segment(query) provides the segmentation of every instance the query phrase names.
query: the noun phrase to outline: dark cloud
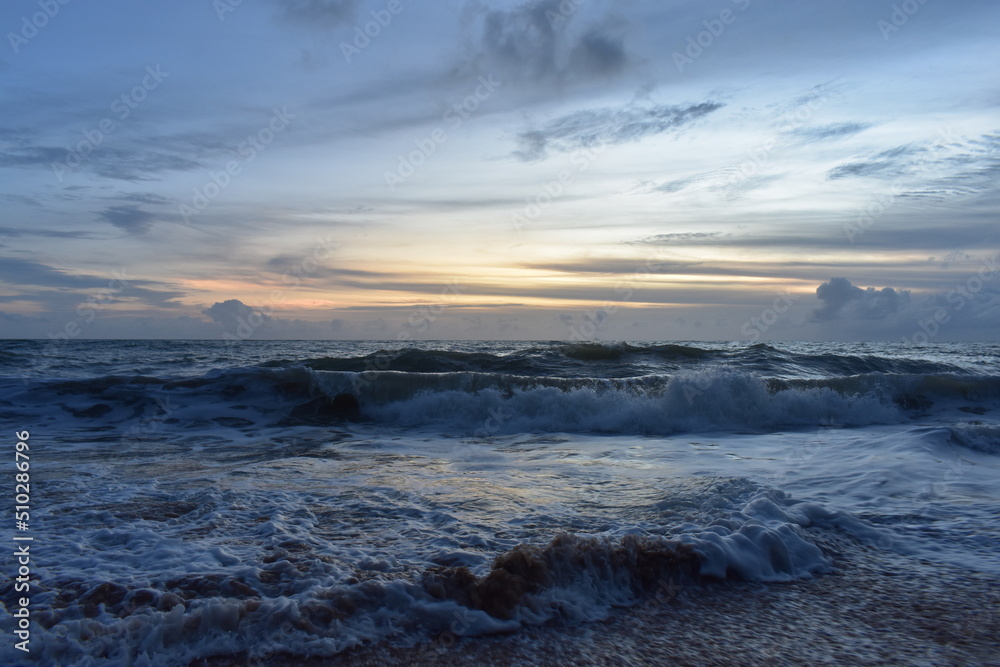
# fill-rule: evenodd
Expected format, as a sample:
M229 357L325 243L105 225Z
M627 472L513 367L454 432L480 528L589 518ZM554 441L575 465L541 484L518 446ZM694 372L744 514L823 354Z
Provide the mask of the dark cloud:
M809 318L818 338L849 340L902 340L916 342L931 340L991 340L1000 326L1000 290L996 281L1000 273L1000 255L982 257L963 253L953 253L944 259L957 261L956 271L951 271L927 288L916 292L886 288L879 290L872 288L862 290L843 278L835 278L820 286L816 293L823 306L810 311Z
M513 196L501 198L495 197L470 197L465 198L445 199L436 199L427 197L419 198L408 198L398 197L393 200L393 204L409 206L416 210L424 210L433 212L446 211L461 211L468 210L479 211L492 208L512 208L523 207L525 198ZM560 196L560 201L574 201L589 198L586 194L564 194Z
M43 205L36 199L25 195L9 194L2 197L7 201L8 201L26 206L36 207L40 207Z
M89 232L79 231L70 231L39 229L17 229L9 227L0 227L0 237L32 237L53 238L76 239L83 239L94 238L95 235Z
M823 281L839 272L861 271L885 283L904 282L907 289L929 292L939 289L950 281L965 279L968 268L956 265L943 267L939 264L931 265L926 259L889 262L877 267L865 262L852 263L843 261L788 261L777 264L764 258L758 260L702 261L687 261L684 257L668 258L645 258L638 256L633 259L618 257L589 257L575 261L525 264L521 268L563 272L569 274L602 274L624 276L647 273L656 274L683 274L687 276L701 276L710 281L729 276L728 285L733 286L748 278L774 279L793 281ZM729 243L720 240L720 247L730 247ZM689 245L686 241L678 245Z
M625 52L622 38L599 33L596 29L584 34L570 55L570 61L584 71L599 75L608 75L616 73L624 69L629 61Z
M163 284L152 281L132 279L125 270L109 271L109 275L104 277L85 274L75 274L39 262L13 257L4 257L0 262L0 280L21 286L26 299L43 295L48 306L62 305L71 309L89 296L109 294L109 289L115 299L128 298L136 299L148 304L163 307L178 307L174 301L185 293L163 288Z
M115 197L115 199L132 202L139 204L160 205L166 205L174 203L171 199L154 193L144 192L138 193L124 193Z
M171 171L191 171L202 168L202 164L197 161L183 157L154 151L106 149L85 160L82 168L88 167L97 175L113 179L129 181L146 181L157 180L156 175Z
M50 169L52 163L66 158L68 152L63 148L40 146L18 146L16 147L7 147L0 152L0 167L43 166Z
M629 58L615 21L608 20L577 30L572 29L579 20L577 8L572 3L559 0L536 0L509 10L494 10L486 14L477 53L469 60L481 71L499 70L516 82L554 82L559 83L607 77L622 72L629 65Z
M869 159L843 164L831 170L828 174L828 180L835 180L849 177L866 176L882 177L899 175L908 171L912 163L912 156L925 149L914 145L905 145L879 152Z
M615 295L611 287L607 285L577 285L570 282L554 287L550 285L536 286L497 282L490 283L461 284L462 305L448 305L449 309L455 310L482 307L495 310L524 307L529 299L558 299L602 302ZM638 278L655 273L667 274L671 272L666 263L657 267L652 262L648 265L642 260L616 264L614 259L600 265L584 263L576 264L526 265L522 267L571 273L602 273L623 277L627 280L634 276ZM408 282L356 283L344 280L343 285L350 288L400 292L414 295L412 304L394 308L402 312L413 312L414 307L424 304L441 303L442 283L412 281ZM689 288L663 287L642 287L643 301L663 303L695 303L714 296L706 291L696 292ZM348 306L338 309L343 311L358 310L377 312L389 312L395 309L389 306ZM500 303L493 302L471 303L468 298L477 297L501 297L506 300ZM676 269L675 273L684 272Z
M520 133L517 139L523 148L513 153L516 158L527 161L545 158L550 150L564 152L607 144L617 144L639 140L651 136L677 130L723 107L722 103L705 102L697 104L672 106L660 105L647 108L638 107L587 109L554 119L540 127Z
M286 340L291 339L328 339L344 335L350 335L350 325L345 320L337 319L322 321L313 321L285 318L266 314L262 310L248 305L237 299L230 299L223 302L218 302L201 312L210 317L216 326L216 333L221 326L223 338L230 341L244 340L252 338L265 340L270 339Z
M898 203L870 226L858 240L868 250L881 250L906 255L890 265L883 263L876 267L852 257L842 257L833 262L834 272L853 271L855 266L864 265L874 269L912 269L911 277L919 280L927 276L922 269L926 255L914 256L914 252L936 254L1000 245L1000 232L993 209L987 206L982 211L968 210L964 218L949 228L940 225L940 214L936 211L914 211ZM784 253L835 253L844 248L849 239L844 232L837 234L818 226L804 225L799 222L774 222L768 227L753 217L746 217L738 228L713 222L712 227L723 227L729 231L667 233L623 240L628 245L664 245L693 246L708 245L749 251L755 254L768 250ZM787 267L799 270L800 262L784 260L773 270L780 271ZM804 265L822 267L832 265L824 262L811 262ZM674 224L667 219L661 225L669 230ZM848 219L847 225L856 224L853 217ZM829 273L820 276L825 281Z
M729 235L720 232L686 232L682 233L673 233L661 234L641 239L632 243L666 245L680 243L687 245L692 244L713 243Z
M573 262L525 265L526 268L571 273L592 273L622 275L637 274L675 274L688 271L692 267L698 266L701 262L680 262L651 259L647 261L632 259L595 259L577 262Z
M919 198L925 197L940 200L958 196L967 196L991 191L995 192L1000 181L1000 131L995 131L967 141L963 144L949 146L954 151L939 160L939 165L954 172L950 175L930 182L922 192L909 192L904 195Z
M0 153L0 167L35 167L50 170L55 174L58 166L59 173L71 174L83 170L107 178L129 181L147 181L156 180L156 175L167 171L189 171L201 168L201 164L197 161L176 155L144 149L123 149L99 147L79 161L66 162L72 155L64 148L36 145L9 147ZM79 165L73 168L67 164Z
M836 123L815 127L811 127L797 128L790 133L807 141L818 141L832 139L836 139L857 134L871 127L871 123L853 122L846 122L842 123Z
M732 166L659 183L647 181L635 188L632 192L643 193L656 193L673 194L691 188L698 188L707 192L718 193L722 199L733 200L752 190L763 188L786 177L786 174L773 174L761 173L764 168L761 163L748 163L753 165L748 174L740 167Z
M39 262L12 257L4 257L0 263L0 280L16 285L87 289L105 285L107 280L91 276L70 274L60 269L54 268Z
M909 302L910 292L887 287L880 290L870 287L865 289L855 286L845 277L835 277L817 287L816 296L824 304L812 312L813 319L817 321L827 321L837 319L882 319L889 315L896 313Z
M273 257L265 262L264 266L269 273L282 274L282 279L285 284L293 284L306 280L314 280L328 285L336 284L379 289L388 281L405 279L409 275L400 273L324 266L313 258L312 251L301 254L284 254Z
M986 277L983 281L984 287L978 292L973 289L981 283L974 282L970 286L971 277L945 294L935 294L925 305L925 315L919 320L925 322L937 314L939 320L948 319L942 326L946 334L953 330L981 332L988 339L995 339L996 332L1000 327L1000 289L991 283L996 279L996 273L985 273Z
M202 311L204 315L210 317L213 321L227 329L235 329L242 323L252 323L256 321L270 321L271 317L251 307L236 299L231 299L224 302L217 302L209 308Z
M987 133L971 139L950 138L950 129L933 140L920 144L907 144L882 151L866 158L837 166L828 173L828 179L835 180L854 176L889 177L906 177L899 185L903 190L899 195L907 199L944 201L959 196L967 196L996 191L1000 178L1000 132Z
M359 0L276 0L279 10L279 17L283 20L308 26L328 29L337 27L353 20L357 13Z
M892 176L900 174L901 170L898 164L890 161L880 161L878 162L861 162L847 163L839 166L831 170L828 174L828 180L836 180L850 177L867 176Z
M31 322L31 318L21 314L15 313L10 313L0 310L0 319L4 320L12 324L21 324Z
M135 234L148 232L157 219L156 215L135 205L119 205L108 207L99 214L99 218L127 232Z

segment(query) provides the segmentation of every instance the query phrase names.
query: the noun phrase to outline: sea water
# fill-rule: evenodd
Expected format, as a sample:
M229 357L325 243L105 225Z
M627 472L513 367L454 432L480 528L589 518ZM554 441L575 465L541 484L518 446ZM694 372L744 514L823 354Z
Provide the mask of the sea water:
M0 423L13 464L16 433L30 431L31 525L11 536L30 537L30 655L7 643L0 649L2 663L184 665L222 655L266 662L270 657L331 658L371 646L437 650L494 636L515 641L530 628L576 628L620 616L661 590L758 582L765 586L833 576L838 561L830 535L857 560L907 562L999 576L1000 345L661 343L362 342L0 341ZM10 557L0 597L5 627L16 628L16 561ZM358 414L331 408L331 399L345 393L358 398ZM13 477L3 510L14 526Z

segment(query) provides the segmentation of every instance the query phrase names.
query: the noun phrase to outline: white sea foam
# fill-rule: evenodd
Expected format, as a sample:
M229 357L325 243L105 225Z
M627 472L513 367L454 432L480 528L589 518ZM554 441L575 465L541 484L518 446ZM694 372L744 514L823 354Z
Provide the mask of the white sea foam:
M404 400L364 405L364 413L380 421L410 426L432 425L486 434L543 431L573 431L636 434L666 434L684 431L757 430L831 423L862 425L897 422L903 418L900 410L885 393L846 395L827 387L792 388L771 392L763 380L749 373L720 369L681 374L666 381L659 392L632 387L514 387L509 389L453 390L424 391Z

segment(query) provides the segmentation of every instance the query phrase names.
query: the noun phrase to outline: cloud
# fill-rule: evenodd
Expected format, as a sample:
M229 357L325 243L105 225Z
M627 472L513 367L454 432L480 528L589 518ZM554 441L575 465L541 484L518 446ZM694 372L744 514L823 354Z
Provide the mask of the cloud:
M285 318L267 314L237 299L230 299L223 302L217 302L209 308L203 310L202 314L210 317L217 327L223 330L222 338L232 342L236 339L285 340L303 339L316 340L336 338L350 338L356 336L349 321L340 318L318 321ZM383 321L382 328L387 328L390 323Z
M0 265L0 280L17 285L43 286L47 287L88 289L106 284L107 280L85 275L74 275L38 262L12 257L4 257Z
M633 274L637 275L652 274L672 275L686 272L693 267L698 266L701 262L670 262L663 260L641 260L617 258L599 259L592 258L584 261L572 262L537 264L526 264L524 268L569 273L592 273L622 275Z
M281 284L286 285L297 285L311 281L328 288L334 285L356 289L365 289L382 290L391 280L404 280L412 276L407 274L340 267L329 267L315 264L310 254L281 254L268 259L263 265L264 271L274 275L281 274Z
M753 190L764 188L785 178L787 174L752 174L745 177L737 172L721 183L713 187L712 190L722 192L722 200L732 201Z
M624 69L628 61L623 45L623 39L602 34L595 29L584 34L580 41L574 48L570 58L579 69L598 75L609 75Z
M837 139L857 134L871 127L872 123L852 122L845 122L841 123L836 123L815 127L802 127L794 130L790 133L807 141L818 141L832 139Z
M170 199L155 193L143 192L137 193L124 193L114 197L117 199L141 204L162 205L167 205L174 202Z
M966 196L996 191L1000 176L1000 131L987 132L971 139L953 138L950 129L941 131L934 141L906 144L887 149L860 160L841 164L828 172L828 179L835 180L851 177L904 177L899 184L904 190L900 196L910 199L944 201L957 196Z
M99 214L99 218L127 232L135 234L149 232L157 218L155 214L144 210L138 206L132 205L119 205L109 207Z
M697 120L723 107L722 103L705 102L691 105L661 105L645 108L638 107L587 109L554 119L540 127L522 132L517 136L522 148L512 154L520 160L531 161L545 158L550 150L565 152L606 144L620 144L676 130Z
M485 15L479 42L468 64L481 71L502 71L511 81L535 83L562 83L607 78L625 70L630 62L616 21L607 19L593 23L579 30L574 29L580 13L573 3L562 0L536 0L509 10L492 10Z
M903 145L879 152L869 159L843 164L829 171L828 180L835 180L855 176L872 176L881 177L898 175L907 172L911 164L913 155L926 149L913 145Z
M71 154L65 149L41 145L21 145L7 148L0 154L0 167L34 167L52 170L54 174L58 165L61 174L84 170L106 178L129 181L147 181L156 180L155 175L170 171L191 171L203 167L199 162L181 156L143 149L122 149L99 147L79 161L79 167L71 168L67 166Z
M7 146L0 154L0 167L43 166L48 168L54 162L65 159L67 154L66 149L46 146L21 146L11 147Z
M286 21L326 29L334 28L351 21L356 16L359 0L275 0L280 9L279 16Z
M673 233L661 234L648 237L629 243L635 243L665 245L677 243L689 244L712 243L723 237L729 236L720 232L685 232L683 233Z
M647 180L639 183L631 192L638 194L660 193L672 194L691 189L709 193L724 200L733 200L752 190L763 188L787 177L787 173L773 174L762 173L766 167L766 162L743 163L751 167L730 166L707 172L697 173L689 176L660 183ZM749 169L751 173L746 173L743 169Z
M111 289L115 299L133 298L155 306L173 308L179 305L173 301L185 293L162 288L163 284L151 281L133 279L123 270L119 272L109 272L109 276L103 277L85 274L74 274L39 262L12 257L4 257L0 263L0 281L21 286L26 301L43 295L48 306L55 308L61 305L72 308L89 296L105 294Z
M738 169L731 167L706 172L696 173L689 176L660 183L649 180L640 182L632 192L643 194L655 192L672 194L694 186L712 190L723 189L730 182L739 175Z
M155 175L171 171L192 171L202 168L202 163L183 157L154 151L140 150L127 150L107 149L84 161L83 166L88 167L98 175L108 178L129 181L147 181L156 180Z
M996 190L1000 177L1000 129L955 145L943 147L941 152L954 151L941 157L938 162L941 167L954 172L949 175L931 182L922 192L908 192L903 196L916 197L927 197L939 200L955 196L963 196Z
M980 256L954 253L947 260L953 259L963 266L961 271L949 272L947 279L937 280L933 288L916 292L887 288L879 290L874 288L862 289L853 285L846 278L834 278L819 287L816 294L822 305L808 313L807 320L814 328L811 336L816 339L839 340L900 340L916 342L931 340L995 340L1000 323L1000 287L997 280L1000 275L1000 255Z
M252 327L256 322L269 322L272 318L237 299L231 299L223 302L217 302L209 308L202 311L202 313L227 330L236 330L241 324L245 325L249 322Z
M846 277L835 277L819 286L816 291L817 298L822 302L822 306L813 310L812 316L815 321L827 321L837 319L882 319L891 314L899 312L900 308L909 302L911 292L887 287L880 290L871 287L864 289L853 285Z
M709 183L715 180L720 180L722 176L719 171L700 173L678 179L657 183L653 181L647 181L636 188L636 192L642 193L657 192L669 194L675 193L697 184L702 183Z
M43 205L38 200L32 197L23 195L13 194L8 194L3 197L5 200L26 206L36 207L40 207Z
M69 231L38 229L17 229L10 227L0 227L0 238L13 237L31 237L54 238L81 239L94 238L94 234L89 232L79 231Z

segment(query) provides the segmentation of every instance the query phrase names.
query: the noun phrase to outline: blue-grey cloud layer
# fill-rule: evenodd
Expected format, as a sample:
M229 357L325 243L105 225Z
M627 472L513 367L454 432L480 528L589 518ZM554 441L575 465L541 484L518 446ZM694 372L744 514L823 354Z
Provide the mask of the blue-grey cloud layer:
M0 336L47 336L125 267L130 279L83 335L217 336L279 293L281 300L257 332L277 337L390 336L420 304L432 303L447 279L466 280L466 299L433 335L556 337L584 311L613 297L616 285L648 267L634 297L651 308L643 328L621 323L618 334L640 331L668 337L736 337L743 318L771 302L777 289L796 289L802 300L774 335L857 338L906 336L920 320L946 308L949 337L995 337L1000 325L996 277L983 268L1000 249L1000 90L994 74L1000 6L985 0L923 3L896 26L893 4L858 0L821 4L783 0L723 1L713 4L653 1L471 0L433 4L402 1L391 14L377 0L270 0L260 3L141 4L112 0L97 6L72 3L0 59ZM17 34L38 3L13 1L0 8L0 32ZM956 308L955 288L977 276L982 285ZM295 116L280 132L268 126L277 108ZM386 187L385 173L412 172L394 192ZM318 239L336 251L311 260Z

